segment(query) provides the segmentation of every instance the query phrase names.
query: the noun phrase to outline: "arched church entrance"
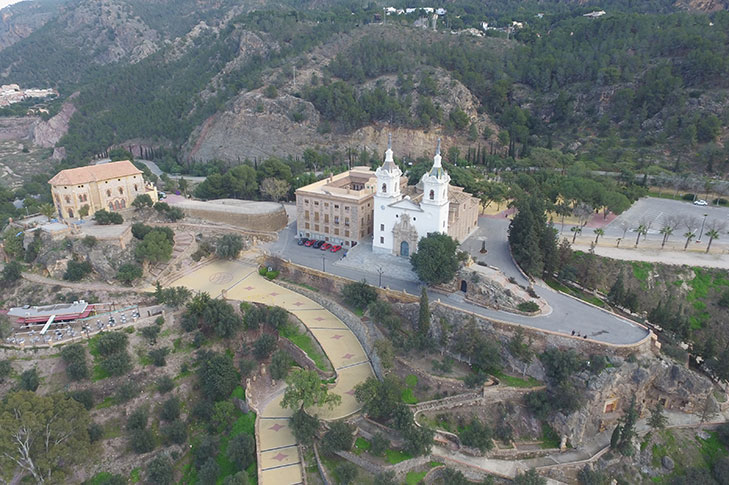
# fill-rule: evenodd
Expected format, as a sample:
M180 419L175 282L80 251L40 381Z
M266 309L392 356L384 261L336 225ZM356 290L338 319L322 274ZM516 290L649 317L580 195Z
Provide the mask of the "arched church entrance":
M400 255L404 257L409 257L409 245L407 241L402 241L400 245Z

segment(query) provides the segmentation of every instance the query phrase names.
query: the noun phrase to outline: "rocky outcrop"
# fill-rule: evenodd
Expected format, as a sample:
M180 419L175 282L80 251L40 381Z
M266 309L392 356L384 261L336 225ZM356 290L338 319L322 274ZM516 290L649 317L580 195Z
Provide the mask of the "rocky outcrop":
M41 27L57 13L57 8L62 2L58 0L45 0L47 1L24 2L9 6L0 11L0 51L22 39L27 37L33 32Z
M712 392L713 386L710 380L684 367L652 357L647 357L639 362L631 363L618 358L611 358L615 363L615 367L605 369L597 376L585 372L575 377L576 386L585 390L585 403L580 410L567 416L558 413L551 421L552 426L569 440L570 444L577 446L585 439L604 429L612 429L635 397L638 412L644 416L660 401L667 409L686 413L701 414L707 405L711 408L713 399Z
M46 121L40 120L35 126L33 132L33 140L36 145L48 148L53 147L68 130L69 121L76 111L75 107L71 101L77 94L76 93L70 97L68 101L63 104L61 110L57 114Z
M27 140L33 137L34 130L40 119L36 117L0 117L0 141L17 140Z

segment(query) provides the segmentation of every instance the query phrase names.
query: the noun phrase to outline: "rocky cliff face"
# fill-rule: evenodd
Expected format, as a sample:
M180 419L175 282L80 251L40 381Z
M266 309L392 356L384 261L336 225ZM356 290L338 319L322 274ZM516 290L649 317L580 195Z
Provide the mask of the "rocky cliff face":
M712 12L729 9L729 2L725 0L677 0L674 4L675 7L692 11L705 12Z
M5 8L0 11L0 50L5 48L28 36L34 31L41 27L57 13L58 6L61 4L61 0L39 0L32 2L22 2Z
M615 367L605 369L597 376L584 372L576 377L576 381L581 381L581 387L586 388L586 401L580 410L568 416L557 414L551 423L558 432L567 438L574 445L578 445L585 439L605 429L612 430L619 419L628 408L632 398L635 398L638 411L643 417L659 402L663 403L666 409L699 415L706 405L719 409L712 395L713 385L709 379L681 366L652 357L647 357L640 361L631 363L611 356L616 363Z
M70 100L76 95L73 95L68 101L63 104L60 112L46 121L40 120L35 126L33 132L33 140L36 145L47 148L53 147L68 130L68 124L76 109Z

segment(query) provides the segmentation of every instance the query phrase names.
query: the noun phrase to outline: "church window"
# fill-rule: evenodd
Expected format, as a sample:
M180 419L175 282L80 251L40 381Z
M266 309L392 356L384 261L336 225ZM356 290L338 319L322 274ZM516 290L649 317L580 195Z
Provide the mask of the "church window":
M382 190L383 192L387 192L387 186L384 182L382 185Z
M380 243L383 244L384 244L384 237L380 237Z
M138 190L138 185L135 184L134 187L135 192L139 191Z
M107 197L111 197L111 191L109 190L106 191Z
M385 230L384 225L385 224L381 224L380 226L380 230L383 231Z
M434 190L430 190L429 197L430 200L434 200Z
M120 195L124 194L123 193L123 188L119 187L118 190Z
M69 196L65 196L65 199L67 204L70 203L70 198Z

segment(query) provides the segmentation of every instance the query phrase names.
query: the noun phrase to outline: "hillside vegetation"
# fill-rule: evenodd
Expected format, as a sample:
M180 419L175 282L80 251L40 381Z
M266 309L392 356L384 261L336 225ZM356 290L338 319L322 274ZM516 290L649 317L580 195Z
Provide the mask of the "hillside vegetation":
M728 167L723 141L729 115L725 101L729 15L723 11L707 14L682 12L668 2L612 2L606 15L595 20L581 16L593 8L587 5L501 1L484 5L463 1L448 6L448 14L439 19L438 33L412 27L419 14L388 17L386 25L379 25L380 6L319 5L315 9L291 11L284 3L248 13L233 2L176 2L173 10L164 2L108 1L70 3L59 16L0 54L6 80L25 84L54 85L67 94L80 89L79 108L63 141L69 162L78 163L115 145L136 138L173 149L175 157L183 157L179 149L212 114L230 112L232 99L260 89L270 100L283 93L312 104L318 114L318 132L346 134L361 127L380 123L420 130L437 130L452 135L461 149L484 147L509 165L528 156L535 147L560 149L597 168L651 170L653 165L674 171L695 169L721 173ZM461 30L486 22L503 28L514 18L526 24L513 32L488 31L487 38L470 36ZM303 121L301 112L291 113L293 130ZM293 86L294 69L310 74ZM246 153L226 152L230 162L247 157Z

